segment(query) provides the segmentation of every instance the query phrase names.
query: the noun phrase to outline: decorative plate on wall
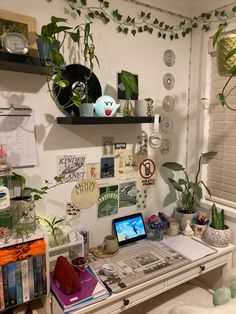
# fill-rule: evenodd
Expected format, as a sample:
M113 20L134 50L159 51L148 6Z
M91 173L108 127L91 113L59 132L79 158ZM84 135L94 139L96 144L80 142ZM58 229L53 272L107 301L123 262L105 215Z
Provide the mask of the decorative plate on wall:
M161 153L161 154L165 155L170 153L171 149L171 143L169 139L163 139L161 145L159 149Z
M163 100L162 105L164 111L169 112L173 111L175 106L175 100L172 96L168 95L166 96L165 96Z
M168 90L170 90L174 87L175 81L175 80L174 76L170 73L166 73L163 78L163 83L164 87Z
M174 65L175 64L176 58L175 53L171 50L169 49L165 51L163 56L164 62L166 65L170 67Z

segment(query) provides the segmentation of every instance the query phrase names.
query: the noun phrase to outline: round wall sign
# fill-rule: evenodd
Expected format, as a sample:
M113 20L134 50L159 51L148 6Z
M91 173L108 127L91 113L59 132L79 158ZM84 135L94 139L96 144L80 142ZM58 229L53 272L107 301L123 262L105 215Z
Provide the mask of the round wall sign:
M166 65L170 67L174 65L175 63L176 58L175 53L171 50L169 49L165 51L163 56L164 62Z
M163 84L164 86L167 90L171 90L174 86L175 82L174 76L170 73L166 73L163 78Z
M92 206L97 203L99 195L99 189L98 185L95 180L92 180L88 179L77 183L74 187L71 194L71 200L74 205L80 209L90 208Z
M175 99L170 95L166 95L168 96L165 96L163 100L162 105L164 111L169 112L173 111L175 106Z

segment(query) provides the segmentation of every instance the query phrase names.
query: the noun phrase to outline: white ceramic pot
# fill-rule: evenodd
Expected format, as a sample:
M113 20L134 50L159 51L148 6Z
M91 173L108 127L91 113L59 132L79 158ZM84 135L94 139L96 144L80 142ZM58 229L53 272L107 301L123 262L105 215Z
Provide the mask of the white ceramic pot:
M182 207L180 208L176 208L175 211L175 219L179 222L181 230L183 231L185 228L187 224L186 223L187 220L191 221L190 222L190 226L193 222L193 218L196 214L197 216L197 212L192 213L190 214L185 212L185 211Z
M80 112L80 116L83 117L93 117L94 115L94 105L91 103L81 103L80 107L79 108Z
M136 100L135 103L135 107L134 112L135 110L135 116L145 116L146 118L147 114L147 101L144 99L139 99L141 100Z
M227 228L223 230L215 229L210 226L207 227L205 231L205 241L209 244L215 247L225 247L229 244L231 239L232 233L231 229L227 226L225 224L225 228Z

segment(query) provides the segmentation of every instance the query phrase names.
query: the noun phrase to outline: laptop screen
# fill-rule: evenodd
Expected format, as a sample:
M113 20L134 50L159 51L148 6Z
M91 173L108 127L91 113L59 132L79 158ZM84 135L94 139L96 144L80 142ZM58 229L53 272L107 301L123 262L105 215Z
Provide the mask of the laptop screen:
M123 245L139 240L146 238L147 236L144 223L143 218L141 213L131 215L122 217L113 220L113 223L114 231L117 237L119 245Z

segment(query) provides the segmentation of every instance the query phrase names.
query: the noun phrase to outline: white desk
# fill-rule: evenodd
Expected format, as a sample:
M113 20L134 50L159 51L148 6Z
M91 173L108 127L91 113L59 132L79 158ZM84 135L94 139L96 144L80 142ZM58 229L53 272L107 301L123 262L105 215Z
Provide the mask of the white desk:
M152 279L134 287L128 289L116 294L111 295L108 299L99 302L82 309L78 310L78 314L82 314L87 313L92 314L117 314L129 308L170 289L181 284L211 271L212 270L222 266L223 270L222 277L224 277L227 272L232 266L232 251L234 250L234 246L230 244L227 248L218 248L216 253L186 265L162 275L152 278ZM62 314L63 312L54 295L52 298L52 314ZM215 288L212 284L210 288ZM209 279L208 283L210 283Z

